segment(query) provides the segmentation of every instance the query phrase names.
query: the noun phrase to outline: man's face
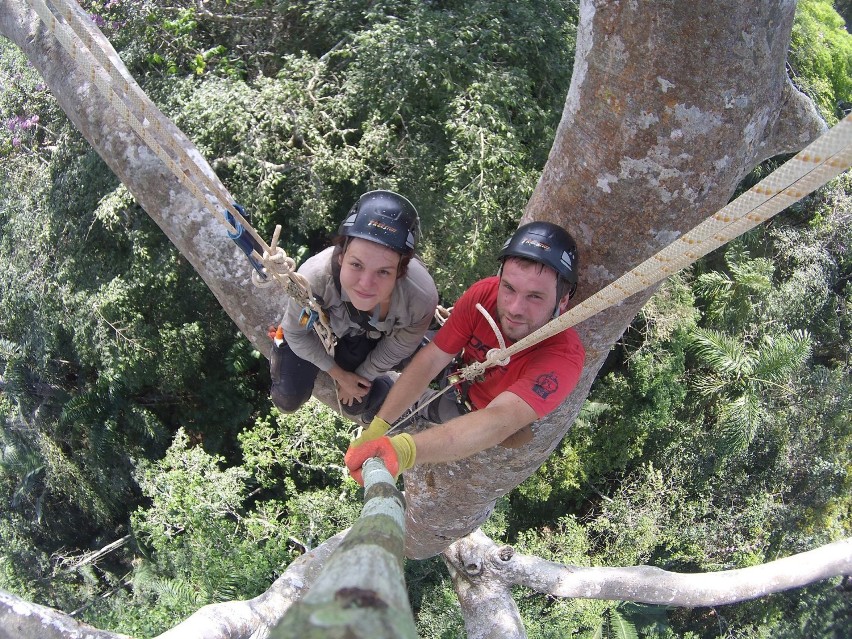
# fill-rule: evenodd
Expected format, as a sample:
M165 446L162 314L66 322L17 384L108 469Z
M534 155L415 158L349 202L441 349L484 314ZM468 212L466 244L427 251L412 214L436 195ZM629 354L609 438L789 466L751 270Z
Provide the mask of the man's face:
M557 275L553 269L534 263L508 258L504 263L498 291L497 304L497 314L503 336L514 341L518 341L545 325L552 317L556 302L556 287ZM566 295L560 302L560 313L567 307L568 298Z

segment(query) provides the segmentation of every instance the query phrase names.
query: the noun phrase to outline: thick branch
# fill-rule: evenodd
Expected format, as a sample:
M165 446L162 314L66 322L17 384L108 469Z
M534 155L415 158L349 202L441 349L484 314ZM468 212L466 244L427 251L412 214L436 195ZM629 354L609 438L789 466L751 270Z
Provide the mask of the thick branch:
M751 599L803 586L826 578L852 574L852 537L816 549L757 566L713 573L682 574L647 566L623 567L583 567L562 565L532 556L515 554L511 547L482 546L489 567L498 572L505 582L524 586L553 596L618 600L689 607L722 605Z
M762 159L767 159L776 155L798 152L822 133L828 128L825 122L819 114L813 101L801 92L787 79L782 96L781 109L779 116L775 123L765 146L766 150Z
M102 631L82 623L65 614L50 608L27 602L6 592L0 591L0 639L130 639L125 635Z
M525 639L526 635L520 615L511 591L511 584L503 580L501 575L487 568L483 561L482 547L490 547L496 552L497 546L479 529L468 536L452 544L442 556L451 576L461 607L468 639Z

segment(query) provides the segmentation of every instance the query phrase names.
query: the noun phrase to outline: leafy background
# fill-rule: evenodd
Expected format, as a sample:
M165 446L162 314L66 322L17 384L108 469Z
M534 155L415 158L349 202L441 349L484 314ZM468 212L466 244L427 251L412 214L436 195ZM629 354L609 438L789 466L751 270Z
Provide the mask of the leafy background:
M270 405L266 360L240 335L199 278L73 128L18 49L0 40L0 295L0 491L0 588L74 614L93 625L142 637L161 633L206 603L256 596L296 557L348 525L360 512L360 495L340 464L352 426L314 402L292 417L281 415ZM484 0L474 2L223 0L159 3L148 0L89 0L83 3L149 95L194 141L265 238L281 223L286 251L303 258L323 246L352 201L367 188L393 188L408 195L422 213L422 253L448 306L471 281L494 272L496 250L516 225L548 154L570 80L577 24L576 3ZM581 565L651 565L690 573L755 565L850 535L850 273L850 176L846 174L762 226L667 281L614 348L573 428L541 470L501 501L484 530L498 541L552 560ZM519 588L516 596L530 637L840 637L852 624L848 581L829 580L798 590L730 606L689 610L543 597ZM850 2L800 1L787 66L830 125L852 107L852 44L841 16L850 17ZM422 638L462 637L463 625L445 567L437 559L407 563L407 583ZM780 157L756 169L744 188L783 161ZM118 539L118 549L100 558L91 554Z

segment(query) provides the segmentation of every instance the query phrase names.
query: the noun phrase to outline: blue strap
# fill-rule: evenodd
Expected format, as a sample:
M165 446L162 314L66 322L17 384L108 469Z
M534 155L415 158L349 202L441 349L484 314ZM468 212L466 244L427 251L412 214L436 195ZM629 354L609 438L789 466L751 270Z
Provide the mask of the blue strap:
M236 220L229 210L225 210L225 216L227 220L236 230L235 232L227 231L228 237L235 241L238 246L247 257L251 265L257 272L263 280L267 280L267 275L264 270L262 265L253 255L253 251L262 256L263 250L253 236L247 232L241 223ZM234 206L241 216L245 217L245 210L239 205L234 202Z
M315 322L319 319L319 314L315 310L307 308L303 308L299 320L299 324L304 327L306 331L310 330L313 326Z

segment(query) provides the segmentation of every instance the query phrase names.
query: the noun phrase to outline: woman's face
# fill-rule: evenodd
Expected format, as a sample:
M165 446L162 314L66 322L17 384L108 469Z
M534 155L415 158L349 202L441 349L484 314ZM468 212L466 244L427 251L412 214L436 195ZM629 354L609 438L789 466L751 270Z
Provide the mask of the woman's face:
M341 270L340 275L341 286L357 310L370 312L377 306L390 300L397 278L398 266L402 256L390 249L377 243L359 238L353 238L339 258Z

